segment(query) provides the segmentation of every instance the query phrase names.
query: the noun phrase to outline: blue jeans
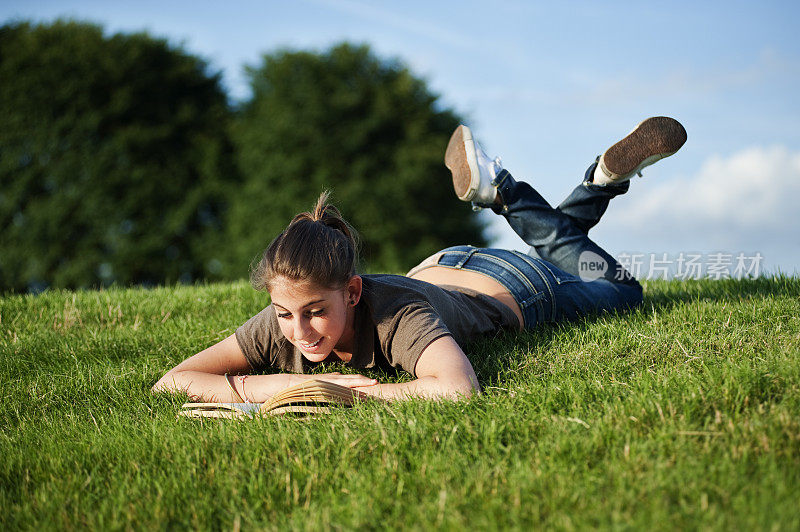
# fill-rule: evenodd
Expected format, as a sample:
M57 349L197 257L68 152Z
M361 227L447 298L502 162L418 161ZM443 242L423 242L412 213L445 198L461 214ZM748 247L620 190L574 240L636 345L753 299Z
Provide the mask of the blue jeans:
M627 191L630 183L600 186L590 183L597 162L588 168L582 183L556 208L551 207L529 184L517 181L504 169L495 180L503 206L494 205L491 209L505 217L512 229L532 248L528 255L515 251L467 246L458 246L445 249L436 256L436 265L479 272L494 278L509 291L521 308L527 329L542 323L574 319L598 312L627 310L642 303L642 287L612 256L587 237L589 229L597 224L612 198Z

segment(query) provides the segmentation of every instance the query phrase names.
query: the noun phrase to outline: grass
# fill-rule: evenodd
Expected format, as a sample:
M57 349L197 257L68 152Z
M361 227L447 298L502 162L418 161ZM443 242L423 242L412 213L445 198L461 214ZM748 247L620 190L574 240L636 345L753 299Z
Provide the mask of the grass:
M590 528L676 529L799 529L800 521L800 278L777 277L742 281L647 281L642 310L623 316L610 315L480 341L467 348L486 393L465 403L411 402L387 406L369 405L308 421L274 418L242 423L175 419L182 398L150 395L149 388L174 363L224 337L267 302L244 283L152 289L117 289L95 292L51 292L36 296L0 297L0 529L323 529Z

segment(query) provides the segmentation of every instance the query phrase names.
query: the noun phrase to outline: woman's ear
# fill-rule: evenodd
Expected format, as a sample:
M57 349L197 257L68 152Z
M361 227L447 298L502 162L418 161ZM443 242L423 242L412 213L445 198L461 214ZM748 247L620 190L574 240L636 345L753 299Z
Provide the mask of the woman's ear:
M347 301L349 305L355 306L359 301L362 293L362 289L363 285L362 278L358 275L354 275L348 282L346 287L347 295Z

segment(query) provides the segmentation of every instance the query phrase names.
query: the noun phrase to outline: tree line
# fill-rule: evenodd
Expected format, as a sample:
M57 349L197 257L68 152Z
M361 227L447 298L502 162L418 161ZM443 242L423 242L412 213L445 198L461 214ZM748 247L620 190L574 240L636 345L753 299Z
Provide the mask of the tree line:
M452 109L443 108L424 82L399 61L377 57L367 45L338 44L320 52L281 50L263 55L260 64L246 68L252 95L243 102L231 103L210 64L179 47L144 33L106 35L100 25L58 20L52 24L10 23L0 27L0 236L0 291L38 291L48 288L87 288L114 285L142 285L234 279L246 277L249 265L297 212L308 209L322 190L332 189L334 202L361 233L365 269L401 272L441 247L462 243L485 244L482 223L454 198L442 157L449 136L461 119Z

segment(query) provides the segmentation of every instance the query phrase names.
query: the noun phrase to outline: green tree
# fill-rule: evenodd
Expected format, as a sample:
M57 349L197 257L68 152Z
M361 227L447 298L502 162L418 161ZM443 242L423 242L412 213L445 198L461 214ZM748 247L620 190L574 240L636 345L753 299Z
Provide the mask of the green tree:
M105 36L100 26L60 20L50 25L8 24L0 28L0 226L0 290L38 289L44 287L85 287L116 282L150 284L219 276L226 185L235 178L232 149L225 129L231 113L217 74L210 74L205 62L147 34Z
M283 51L264 56L260 67L247 69L252 88L252 98L243 105L233 131L244 185L232 200L230 226L234 268L243 269L279 233L297 212L309 209L322 189L332 189L334 202L361 234L366 265L371 270L401 271L444 246L464 243L485 244L481 224L468 207L454 197L449 173L442 163L447 140L460 119L450 110L438 108L436 96L400 62L378 60L366 46L337 45L322 53Z

